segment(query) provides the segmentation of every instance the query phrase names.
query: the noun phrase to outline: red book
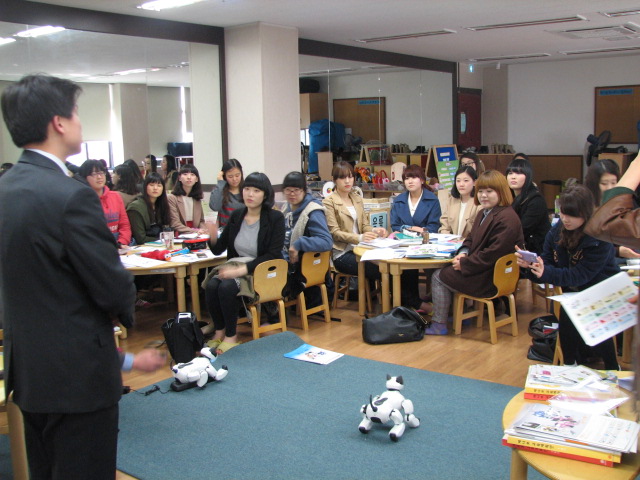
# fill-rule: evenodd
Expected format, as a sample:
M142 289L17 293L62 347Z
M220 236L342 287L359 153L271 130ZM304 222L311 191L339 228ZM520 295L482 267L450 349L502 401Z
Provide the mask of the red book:
M560 457L609 467L614 467L614 462L602 459L593 458L575 454L539 448L513 444L508 442L504 437L502 440L502 444L509 447L529 452L538 453Z

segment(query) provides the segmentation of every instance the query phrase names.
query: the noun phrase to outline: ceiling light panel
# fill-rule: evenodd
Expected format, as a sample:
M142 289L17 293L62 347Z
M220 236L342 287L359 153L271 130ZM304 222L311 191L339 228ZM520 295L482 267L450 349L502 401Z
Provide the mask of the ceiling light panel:
M519 22L508 23L489 25L469 27L465 28L473 31L481 31L497 29L509 28L524 27L571 22L582 21L587 21L585 17L578 15L568 17L564 17L549 19L535 20Z
M444 29L440 30L427 32L393 35L393 36L376 37L361 39L357 39L354 41L361 43L368 43L386 41L417 38L423 37L453 34L457 33L456 31L448 29Z
M65 30L65 27L43 26L39 27L30 29L19 32L14 35L15 36L23 38L34 38L38 37L57 33Z
M607 53L620 53L629 52L640 51L640 46L635 46L633 47L618 47L599 49L578 50L570 51L559 51L558 53L569 56L574 55L590 54Z
M145 2L137 7L137 8L145 10L159 11L167 9L182 7L208 0L155 0L153 1Z
M0 46L12 43L16 41L14 38L0 38Z
M561 31L551 32L556 33L567 38L576 39L596 39L601 38L601 39L613 37L618 37L622 35L630 35L637 33L636 31L625 26L609 26L603 27L577 29L572 29Z
M544 53L534 53L532 54L513 55L501 56L490 57L476 58L471 58L466 60L469 62L475 62L473 63L482 62L490 62L497 61L512 60L527 59L548 57L552 54Z
M640 8L636 8L638 9L625 10L621 11L609 12L599 12L601 15L612 18L616 17L640 14Z

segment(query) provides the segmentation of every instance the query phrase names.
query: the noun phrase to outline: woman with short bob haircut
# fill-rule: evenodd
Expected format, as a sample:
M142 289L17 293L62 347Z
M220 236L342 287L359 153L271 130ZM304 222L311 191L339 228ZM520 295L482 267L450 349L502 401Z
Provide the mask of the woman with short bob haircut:
M204 195L197 168L191 164L185 164L180 169L178 179L174 186L171 194L167 197L170 208L171 228L179 234L188 234L192 233L203 234L209 232L205 227L202 199Z
M513 197L504 175L494 170L489 170L480 175L476 183L476 195L474 199L475 204L482 206L483 211L477 215L471 231L454 258L451 265L438 270L432 276L432 302L426 312L431 314L433 322L424 332L429 335L444 335L448 334L447 321L453 293L458 292L477 297L491 297L497 292L493 282L494 265L498 259L514 251L516 245L523 246L523 237L520 219L511 207Z
M382 236L387 236L387 230L381 227L373 228L367 219L364 210L364 205L362 197L353 191L355 177L353 167L345 161L339 161L333 166L332 175L335 186L334 192L323 200L328 228L333 238L332 256L335 268L340 272L352 275L358 275L358 262L353 251L354 246L363 241L370 241ZM376 265L370 262L365 262L365 274L370 280L379 278L380 274Z
M244 206L233 211L227 225L218 238L216 225L206 224L210 232L209 245L214 254L218 255L226 251L229 260L219 268L216 274L207 280L205 287L206 301L210 316L213 320L213 327L204 326L205 332L215 331L213 339L207 344L211 348L215 348L219 355L238 345L237 330L238 313L242 305L242 297L238 296L240 291L241 278L252 274L257 266L265 261L283 258L283 249L285 238L285 226L283 212L273 209L275 192L266 174L255 172L246 177L243 189Z
M512 206L520 218L522 226L526 249L537 254L542 253L545 237L551 226L548 213L546 202L533 182L533 169L531 163L524 158L515 158L508 166L506 170L507 181L515 196Z

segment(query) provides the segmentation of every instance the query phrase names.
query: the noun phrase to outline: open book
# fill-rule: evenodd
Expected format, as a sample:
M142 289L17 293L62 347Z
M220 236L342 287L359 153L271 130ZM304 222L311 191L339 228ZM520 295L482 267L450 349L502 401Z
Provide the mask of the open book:
M284 354L284 357L300 360L313 363L326 365L343 356L344 354L331 351L306 344L304 344L291 352Z

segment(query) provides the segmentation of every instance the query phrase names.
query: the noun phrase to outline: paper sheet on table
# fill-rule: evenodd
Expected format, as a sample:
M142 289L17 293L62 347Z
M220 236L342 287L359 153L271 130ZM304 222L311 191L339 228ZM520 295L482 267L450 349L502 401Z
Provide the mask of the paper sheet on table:
M178 263L192 263L197 262L203 260L217 258L226 257L226 251L219 255L215 255L211 250L207 249L200 250L194 251L187 254L171 257L170 261Z
M166 266L166 262L150 258L144 257L137 255L129 255L127 256L120 256L121 261L123 265L127 268L134 267L149 268L157 266Z
M382 260L386 260L402 258L406 255L406 249L398 248L373 248L375 249L368 250L362 255L360 261Z
M627 273L621 272L583 291L569 295L565 294L557 296L564 309L587 345L592 346L596 345L635 325L637 321L638 306L627 301L636 294L638 290Z
M461 238L460 235L452 234L448 234L430 233L429 236L430 242L439 243L444 243L451 242L457 240Z

